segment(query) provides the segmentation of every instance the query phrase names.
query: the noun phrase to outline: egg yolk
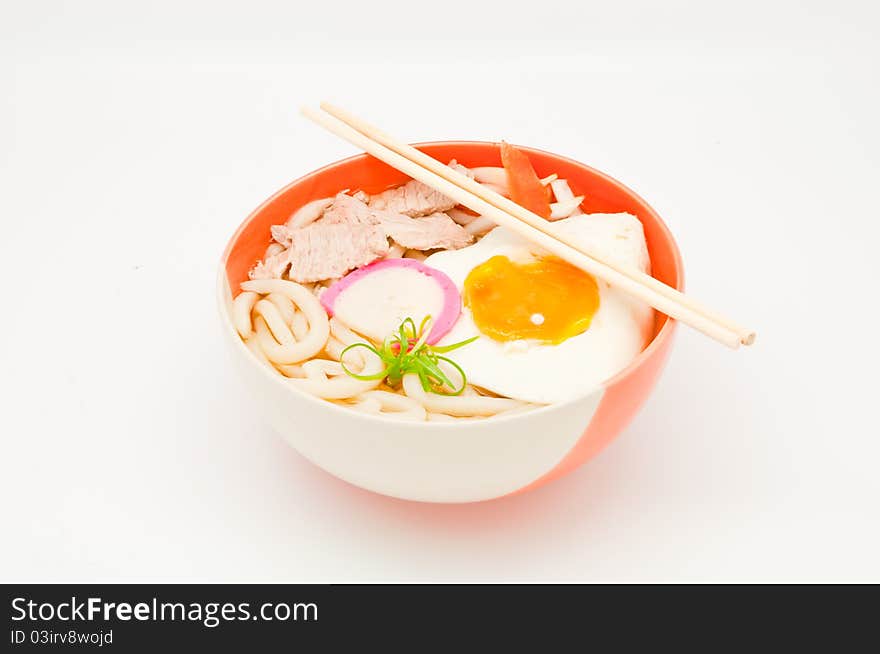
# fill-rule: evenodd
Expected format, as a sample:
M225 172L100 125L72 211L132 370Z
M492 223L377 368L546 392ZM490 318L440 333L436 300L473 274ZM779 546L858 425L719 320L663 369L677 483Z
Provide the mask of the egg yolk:
M548 258L522 263L511 261L508 257L500 255L493 257L471 270L464 282L463 297L465 305L470 308L474 322L481 332L497 341L509 341L521 339L535 339L548 343L556 344L587 330L599 305L599 291L593 276L559 259Z

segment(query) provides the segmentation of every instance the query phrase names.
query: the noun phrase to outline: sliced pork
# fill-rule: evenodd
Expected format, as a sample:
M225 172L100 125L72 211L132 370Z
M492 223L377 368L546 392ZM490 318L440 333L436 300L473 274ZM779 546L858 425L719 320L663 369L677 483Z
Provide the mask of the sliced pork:
M366 195L361 193L354 196L342 192L337 194L332 203L324 212L319 222L327 224L375 224L379 222L375 209L365 204Z
M270 230L273 240L286 248L291 244L293 233L303 228L293 228L286 225L271 225Z
M379 208L365 203L367 196L361 193L350 195L343 192L336 195L317 220L304 227L297 227L291 223L271 226L272 238L286 249L257 264L250 273L251 279L288 278L298 282L310 282L340 277L351 270L392 254L394 250L389 245L388 238L392 238L400 247L413 250L446 249L458 249L472 242L474 237L445 214L436 212L417 218L413 218L398 212Z
M472 243L475 238L444 213L436 213L418 218L412 218L402 215L388 213L382 216L382 226L386 234L400 245L413 250L428 250L437 248L446 249L458 249Z
M426 216L453 208L458 203L443 194L417 180L411 180L404 184L370 197L369 206L374 209L403 214L412 217ZM448 166L473 178L472 173L465 167L452 160Z
M336 224L345 225L379 225L381 221L377 214L378 212L370 208L358 197L350 195L344 192L340 192L335 196L316 221L311 224L324 225ZM290 245L294 236L300 229L289 224L282 225L273 225L270 229L273 240L286 247Z
M331 223L336 224L365 225L380 224L386 235L405 248L423 250L439 248L450 249L457 249L472 242L473 237L443 213L433 213L429 215L415 218L394 211L378 209L362 202L363 195L351 196L341 192L336 197L333 203L324 213L317 224ZM273 237L285 246L290 240L290 232L283 229L273 229Z
M385 256L389 250L387 238L381 225L377 223L363 224L323 223L323 219L302 229L287 231L287 249L257 264L250 274L251 279L280 278L287 272L287 278L301 283L340 277L355 268L365 265Z
M456 205L455 201L417 180L412 180L402 185L370 197L369 206L374 209L403 214L410 217L418 217L448 210Z

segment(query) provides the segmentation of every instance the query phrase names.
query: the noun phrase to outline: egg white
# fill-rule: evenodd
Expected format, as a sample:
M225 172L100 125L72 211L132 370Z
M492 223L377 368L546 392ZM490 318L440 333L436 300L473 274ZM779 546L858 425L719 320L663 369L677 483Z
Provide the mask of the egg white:
M474 342L448 355L466 371L468 382L504 396L540 404L559 402L593 389L621 370L643 349L651 335L653 323L653 311L649 306L618 291L598 279L600 303L588 330L555 345L529 340L523 340L503 343L481 333L474 323L470 310L466 307L450 332L440 341L439 345L451 344L474 336L481 336ZM641 222L629 213L612 214L585 214L558 221L554 224L584 246L618 262L649 272L650 263ZM514 261L527 262L550 254L506 228L496 227L475 244L461 249L438 252L428 257L425 264L445 272L461 291L466 277L472 269L496 255L504 255Z

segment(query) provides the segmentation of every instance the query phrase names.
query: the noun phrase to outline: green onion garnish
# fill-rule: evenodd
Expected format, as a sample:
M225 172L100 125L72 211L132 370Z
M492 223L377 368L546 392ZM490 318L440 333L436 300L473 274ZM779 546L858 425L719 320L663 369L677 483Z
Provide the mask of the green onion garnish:
M466 386L466 376L462 368L452 360L441 355L462 347L476 340L478 336L453 344L439 347L426 344L426 340L430 332L431 316L426 316L417 330L413 318L406 318L398 328L397 332L389 335L378 349L370 344L362 342L351 344L343 350L340 357L340 362L344 371L350 376L358 380L369 381L385 379L387 384L394 388L399 386L404 375L411 373L417 373L424 391L444 395L460 395ZM372 375L359 375L349 370L344 363L345 353L357 347L364 347L380 358L385 365L384 371ZM445 362L454 368L462 378L458 389L439 366L439 362Z

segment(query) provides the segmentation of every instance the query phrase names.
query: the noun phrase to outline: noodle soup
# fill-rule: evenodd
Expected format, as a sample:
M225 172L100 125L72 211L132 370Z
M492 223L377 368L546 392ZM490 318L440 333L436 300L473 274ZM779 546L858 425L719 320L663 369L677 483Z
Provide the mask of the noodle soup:
M355 410L402 420L443 420L511 415L582 394L623 369L646 346L654 326L652 309L541 249L517 234L467 210L419 181L410 180L372 195L356 189L360 180L351 180L332 197L312 198L292 211L284 222L270 226L271 241L259 261L255 261L232 306L235 328L256 358L285 378L293 388ZM641 221L630 213L584 213L583 200L557 172L540 179L526 153L502 143L498 153L503 165L468 168L454 160L448 165L554 222L571 238L628 266L649 272L650 262Z
M470 501L497 496L542 483L584 461L615 435L645 397L664 359L670 340L656 337L672 329L664 317L508 232L371 158L362 155L313 173L273 196L244 223L228 247L220 277L223 315L237 343L237 358L268 419L306 456L347 481L390 495L432 501ZM504 167L498 143L428 145L426 151L539 213L588 246L677 286L681 280L677 251L660 219L635 195L606 176L569 160L533 150L518 151L530 169ZM412 438L417 425L444 430L443 442ZM468 474L463 460L484 463Z

